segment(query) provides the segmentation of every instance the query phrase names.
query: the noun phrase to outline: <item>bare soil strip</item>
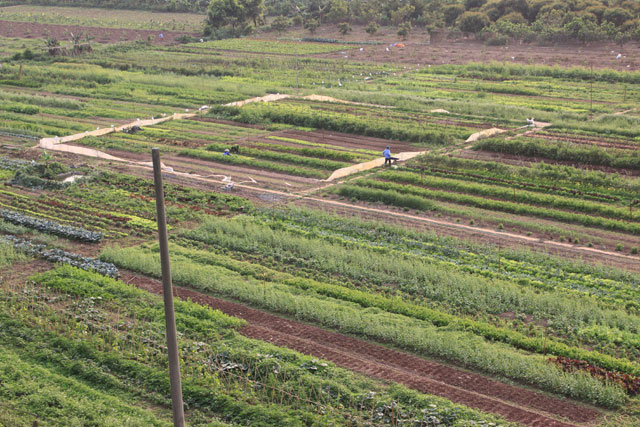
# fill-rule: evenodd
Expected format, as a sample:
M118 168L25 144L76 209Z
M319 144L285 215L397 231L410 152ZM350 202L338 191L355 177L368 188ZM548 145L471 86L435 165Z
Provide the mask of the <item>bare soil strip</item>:
M227 314L245 319L250 323L240 331L245 336L271 342L328 360L342 367L376 378L400 383L425 393L435 394L459 403L504 416L508 420L532 426L564 427L596 420L601 414L598 410L566 400L552 397L526 389L497 382L486 377L364 341L344 335L280 317L239 304L212 297L185 288L175 287L176 295L222 311ZM162 286L160 281L122 271L124 281L154 293L162 294ZM554 417L567 419L570 423L559 421Z

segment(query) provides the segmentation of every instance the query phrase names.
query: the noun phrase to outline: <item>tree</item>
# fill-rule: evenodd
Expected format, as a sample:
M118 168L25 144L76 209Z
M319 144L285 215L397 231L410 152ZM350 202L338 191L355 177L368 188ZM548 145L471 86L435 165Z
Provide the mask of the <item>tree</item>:
M365 29L365 30L369 35L373 35L377 32L379 28L378 24L374 21L371 21L367 26Z
M403 40L406 40L408 36L412 29L412 25L408 22L403 22L399 27L397 34L402 37Z
M459 26L461 31L468 33L477 33L479 32L490 23L488 16L484 13L480 12L468 12L463 13L459 19Z
M344 0L333 0L330 4L329 12L327 13L326 18L328 22L337 22L344 21L349 19L349 8L347 4Z
M453 4L447 6L443 8L443 12L445 24L449 27L454 26L456 19L465 12L464 6L461 4Z
M207 32L218 31L224 28L231 28L230 34L237 36L250 31L249 21L256 26L263 21L264 4L264 0L211 0L207 12L206 24L207 26Z
M404 22L410 22L409 17L415 12L415 8L412 4L408 4L395 10L391 12L390 17L392 24L398 25Z
M595 22L590 20L577 17L563 27L567 35L567 36L581 41L584 43L600 40L603 36L601 30Z
M610 8L606 10L603 14L603 20L606 21L611 22L617 26L621 26L624 22L633 18L631 13L625 9L617 7L618 8Z
M312 19L307 20L304 25L304 28L308 30L311 34L315 33L319 25L318 20L312 18Z
M488 1L486 0L465 0L464 3L465 8L467 11L473 9L481 7Z
M516 24L526 24L527 20L523 17L521 13L517 12L512 12L507 14L506 14L499 18L499 21L507 21Z
M264 0L240 0L240 5L244 8L245 14L245 18L253 23L254 27L257 27L259 23L263 23L264 7Z
M345 35L352 31L352 29L349 23L345 22L341 22L343 23L338 24L338 28L339 32L343 35Z
M217 30L229 26L233 29L235 29L245 22L246 16L244 7L236 0L212 0L207 10L207 17L206 22L208 27L214 30Z
M275 20L270 24L271 29L276 31L279 33L281 33L286 30L291 26L291 22L287 17L283 16L279 16L275 18Z

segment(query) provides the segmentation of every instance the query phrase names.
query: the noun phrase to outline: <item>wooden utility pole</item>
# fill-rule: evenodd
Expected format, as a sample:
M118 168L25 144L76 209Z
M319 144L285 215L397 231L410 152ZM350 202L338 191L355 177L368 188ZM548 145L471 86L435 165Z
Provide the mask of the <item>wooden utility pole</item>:
M153 147L152 156L156 199L158 234L160 250L166 330L169 364L172 406L174 427L185 427L183 400L182 396L179 357L173 298L172 282L170 264L168 244L168 236L166 223L164 194L162 180L162 172L159 149Z

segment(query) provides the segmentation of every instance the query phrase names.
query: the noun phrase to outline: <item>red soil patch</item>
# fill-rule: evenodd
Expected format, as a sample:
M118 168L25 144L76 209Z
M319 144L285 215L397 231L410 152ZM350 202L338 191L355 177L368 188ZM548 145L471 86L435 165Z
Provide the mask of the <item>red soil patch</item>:
M249 325L240 330L243 335L267 341L328 360L340 366L375 378L401 383L424 393L435 394L459 403L503 416L509 420L527 425L556 427L573 425L556 420L552 416L562 417L574 422L582 423L596 420L601 415L598 410L562 399L558 399L525 389L501 383L479 375L434 362L409 354L302 323L283 318L239 304L208 296L195 291L175 286L176 295L222 311L227 314L248 320ZM122 271L123 281L157 294L162 294L162 286L159 281Z

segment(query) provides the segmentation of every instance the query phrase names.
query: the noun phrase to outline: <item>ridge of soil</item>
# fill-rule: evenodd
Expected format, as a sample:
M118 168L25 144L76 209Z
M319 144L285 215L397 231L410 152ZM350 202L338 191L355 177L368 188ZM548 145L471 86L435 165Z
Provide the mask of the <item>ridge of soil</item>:
M424 393L435 394L465 405L500 415L511 421L533 426L563 427L595 421L601 414L597 409L523 388L502 383L486 377L385 347L288 319L242 305L206 295L186 288L174 287L175 295L186 298L248 321L249 325L238 331L245 336L270 342L331 361L337 365L374 378L400 383ZM162 293L162 284L157 280L123 271L121 280L158 295ZM552 417L566 418L569 422L560 421Z

